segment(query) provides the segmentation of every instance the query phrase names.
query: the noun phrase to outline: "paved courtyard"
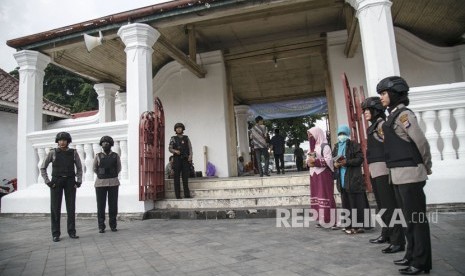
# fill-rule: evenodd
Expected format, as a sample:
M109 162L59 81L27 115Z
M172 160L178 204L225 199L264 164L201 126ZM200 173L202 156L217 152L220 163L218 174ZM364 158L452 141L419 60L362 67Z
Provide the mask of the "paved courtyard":
M0 221L0 275L265 275L397 275L398 266L393 265L392 260L402 258L403 252L387 256L379 251L387 245L375 245L368 243L368 239L378 236L379 228L362 234L348 236L340 231L314 228L314 224L307 228L278 228L274 219L190 220L135 220L125 219L119 222L117 232L98 233L96 218L79 218L76 223L79 240L73 240L63 234L61 242L56 243L52 242L50 231L50 221L48 217L9 217L1 216ZM465 213L439 213L438 223L431 223L433 255L433 269L430 275L465 275ZM62 217L62 233L66 233L65 221Z

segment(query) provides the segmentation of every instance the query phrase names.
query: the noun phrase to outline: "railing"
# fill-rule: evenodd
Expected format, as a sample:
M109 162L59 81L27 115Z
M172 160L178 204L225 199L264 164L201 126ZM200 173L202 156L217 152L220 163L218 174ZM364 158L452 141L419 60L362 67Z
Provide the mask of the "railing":
M420 120L420 125L424 132L426 137L430 144L432 157L433 160L448 160L465 159L465 82L458 83L419 87L411 88L409 93L410 103L409 108L415 111Z
M95 181L95 175L92 167L95 154L102 151L99 144L100 138L105 135L111 136L115 142L112 150L120 155L122 168L119 178L122 180L128 179L127 138L128 126L127 121L118 121L114 122L64 128L57 130L48 130L31 133L27 136L31 142L33 147L36 151L37 157L37 183L43 183L43 179L40 175L40 168L43 161L51 149L56 147L55 136L57 132L65 131L70 133L72 137L71 147L76 149L80 157L83 168L83 181ZM48 168L49 175L51 175L51 165Z

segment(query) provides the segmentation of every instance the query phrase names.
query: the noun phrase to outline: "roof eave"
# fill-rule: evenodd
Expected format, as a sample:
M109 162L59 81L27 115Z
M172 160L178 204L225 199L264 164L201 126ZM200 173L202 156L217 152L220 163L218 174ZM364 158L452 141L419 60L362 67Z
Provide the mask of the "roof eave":
M118 29L129 22L134 23L148 23L167 18L202 11L208 9L216 8L242 2L246 2L246 0L179 0L146 7L103 17L96 19L48 31L14 39L7 41L7 45L18 50L34 49L46 45L81 37L83 34L91 32L92 33L100 31L104 32Z

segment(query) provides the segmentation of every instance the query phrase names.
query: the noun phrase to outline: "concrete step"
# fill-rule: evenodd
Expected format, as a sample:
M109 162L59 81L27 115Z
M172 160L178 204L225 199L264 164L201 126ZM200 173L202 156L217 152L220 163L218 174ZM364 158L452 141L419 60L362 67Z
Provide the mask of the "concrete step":
M268 206L293 206L310 205L310 197L308 193L305 195L296 195L262 196L255 196L231 198L202 198L180 199L168 199L157 201L154 204L155 209L194 209L217 208L254 208Z
M200 189L194 189L190 188L191 194L192 197L197 199L202 198L236 198L241 197L262 196L266 195L271 196L278 196L287 194L300 195L304 195L309 194L309 184L304 184L302 185L294 185L274 186L244 187L240 186L232 188L222 188ZM174 190L168 190L164 192L167 199L174 199L175 195ZM183 194L182 187L181 189L181 195Z
M210 178L206 177L198 178L189 178L189 188L193 190L194 189L201 189L224 188L247 187L274 186L297 185L309 184L309 177L308 172L301 172L303 173L298 173L282 175L273 175L270 177L261 177L257 176L243 177L219 178ZM165 179L165 186L167 190L174 190L174 179Z

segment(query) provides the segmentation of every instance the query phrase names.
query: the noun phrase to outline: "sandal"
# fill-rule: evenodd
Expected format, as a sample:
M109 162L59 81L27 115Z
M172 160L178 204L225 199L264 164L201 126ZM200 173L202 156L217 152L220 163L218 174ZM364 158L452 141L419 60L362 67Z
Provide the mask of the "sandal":
M355 230L353 229L348 229L344 230L345 233L351 235L351 234L355 234Z
M358 234L366 232L363 230L365 229L360 228L358 229L347 229L345 232L345 233L350 234Z

